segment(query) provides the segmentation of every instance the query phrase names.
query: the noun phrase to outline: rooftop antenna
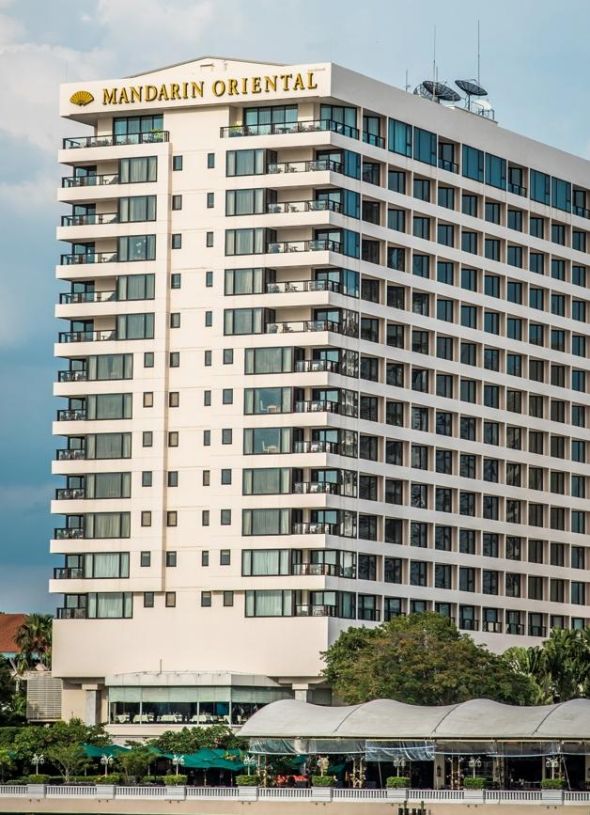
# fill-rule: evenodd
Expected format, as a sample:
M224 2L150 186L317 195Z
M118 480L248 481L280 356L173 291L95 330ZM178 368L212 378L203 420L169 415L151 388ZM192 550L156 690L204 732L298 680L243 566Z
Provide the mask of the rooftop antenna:
M433 77L432 75L433 88L436 89L437 75L436 62L436 34L437 32L436 25L434 25L433 30ZM435 89L433 96L433 101L436 101L436 91Z
M480 21L478 18L477 23L477 84L480 85Z
M408 69L406 69L405 74L405 91L408 92L409 92L410 87L409 80L409 74Z

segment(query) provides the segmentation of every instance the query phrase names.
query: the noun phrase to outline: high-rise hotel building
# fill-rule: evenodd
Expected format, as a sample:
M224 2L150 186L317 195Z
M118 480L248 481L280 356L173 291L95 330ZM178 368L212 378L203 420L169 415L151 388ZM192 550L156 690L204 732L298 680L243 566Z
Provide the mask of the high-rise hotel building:
M320 653L351 625L372 626L400 614L430 609L453 618L460 629L494 649L539 642L553 628L582 627L589 621L590 349L587 240L590 223L590 163L505 130L489 118L424 99L332 64L288 66L204 58L125 79L62 87L61 115L90 129L65 140L58 159L66 167L58 199L66 206L58 236L65 244L56 275L64 283L59 303L57 449L54 471L62 479L52 508L59 518L50 550L61 558L50 589L58 595L53 674L64 679L63 715L109 722L113 733L150 733L159 728L225 720L238 725L263 703L287 696L326 702Z

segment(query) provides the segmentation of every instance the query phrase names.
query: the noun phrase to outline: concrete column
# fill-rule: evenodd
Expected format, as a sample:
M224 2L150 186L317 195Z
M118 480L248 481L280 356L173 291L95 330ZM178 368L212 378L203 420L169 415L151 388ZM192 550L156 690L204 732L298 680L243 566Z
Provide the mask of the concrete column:
M445 779L445 756L436 754L434 758L434 765L433 769L434 777L434 789L439 789L444 785Z
M99 712L100 695L98 685L83 685L82 688L85 694L85 709L84 718L85 724L90 726L100 723Z
M309 684L305 683L303 684L293 684L294 698L299 701L308 702L308 696Z

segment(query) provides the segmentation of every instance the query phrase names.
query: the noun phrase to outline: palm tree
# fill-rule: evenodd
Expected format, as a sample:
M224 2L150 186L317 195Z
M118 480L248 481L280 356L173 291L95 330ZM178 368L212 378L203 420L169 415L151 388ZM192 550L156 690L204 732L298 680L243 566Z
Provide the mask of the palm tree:
M15 640L20 650L19 662L20 660L29 668L39 663L49 669L51 662L52 616L34 613L27 616L25 620L16 633Z
M534 691L533 704L549 704L553 702L553 689L551 677L547 670L546 657L543 647L523 647L513 646L502 655L514 672L529 677Z

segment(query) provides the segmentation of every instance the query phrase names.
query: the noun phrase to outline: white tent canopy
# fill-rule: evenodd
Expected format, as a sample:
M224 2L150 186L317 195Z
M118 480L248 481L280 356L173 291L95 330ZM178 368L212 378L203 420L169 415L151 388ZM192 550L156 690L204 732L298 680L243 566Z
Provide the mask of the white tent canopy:
M590 740L590 699L577 699L555 705L539 706L511 706L485 699L478 699L454 705L429 707L410 705L392 700L376 700L353 706L331 707L315 705L293 700L278 701L267 705L252 716L241 729L240 736L248 738L376 739L399 740L461 740L465 739L558 741Z

